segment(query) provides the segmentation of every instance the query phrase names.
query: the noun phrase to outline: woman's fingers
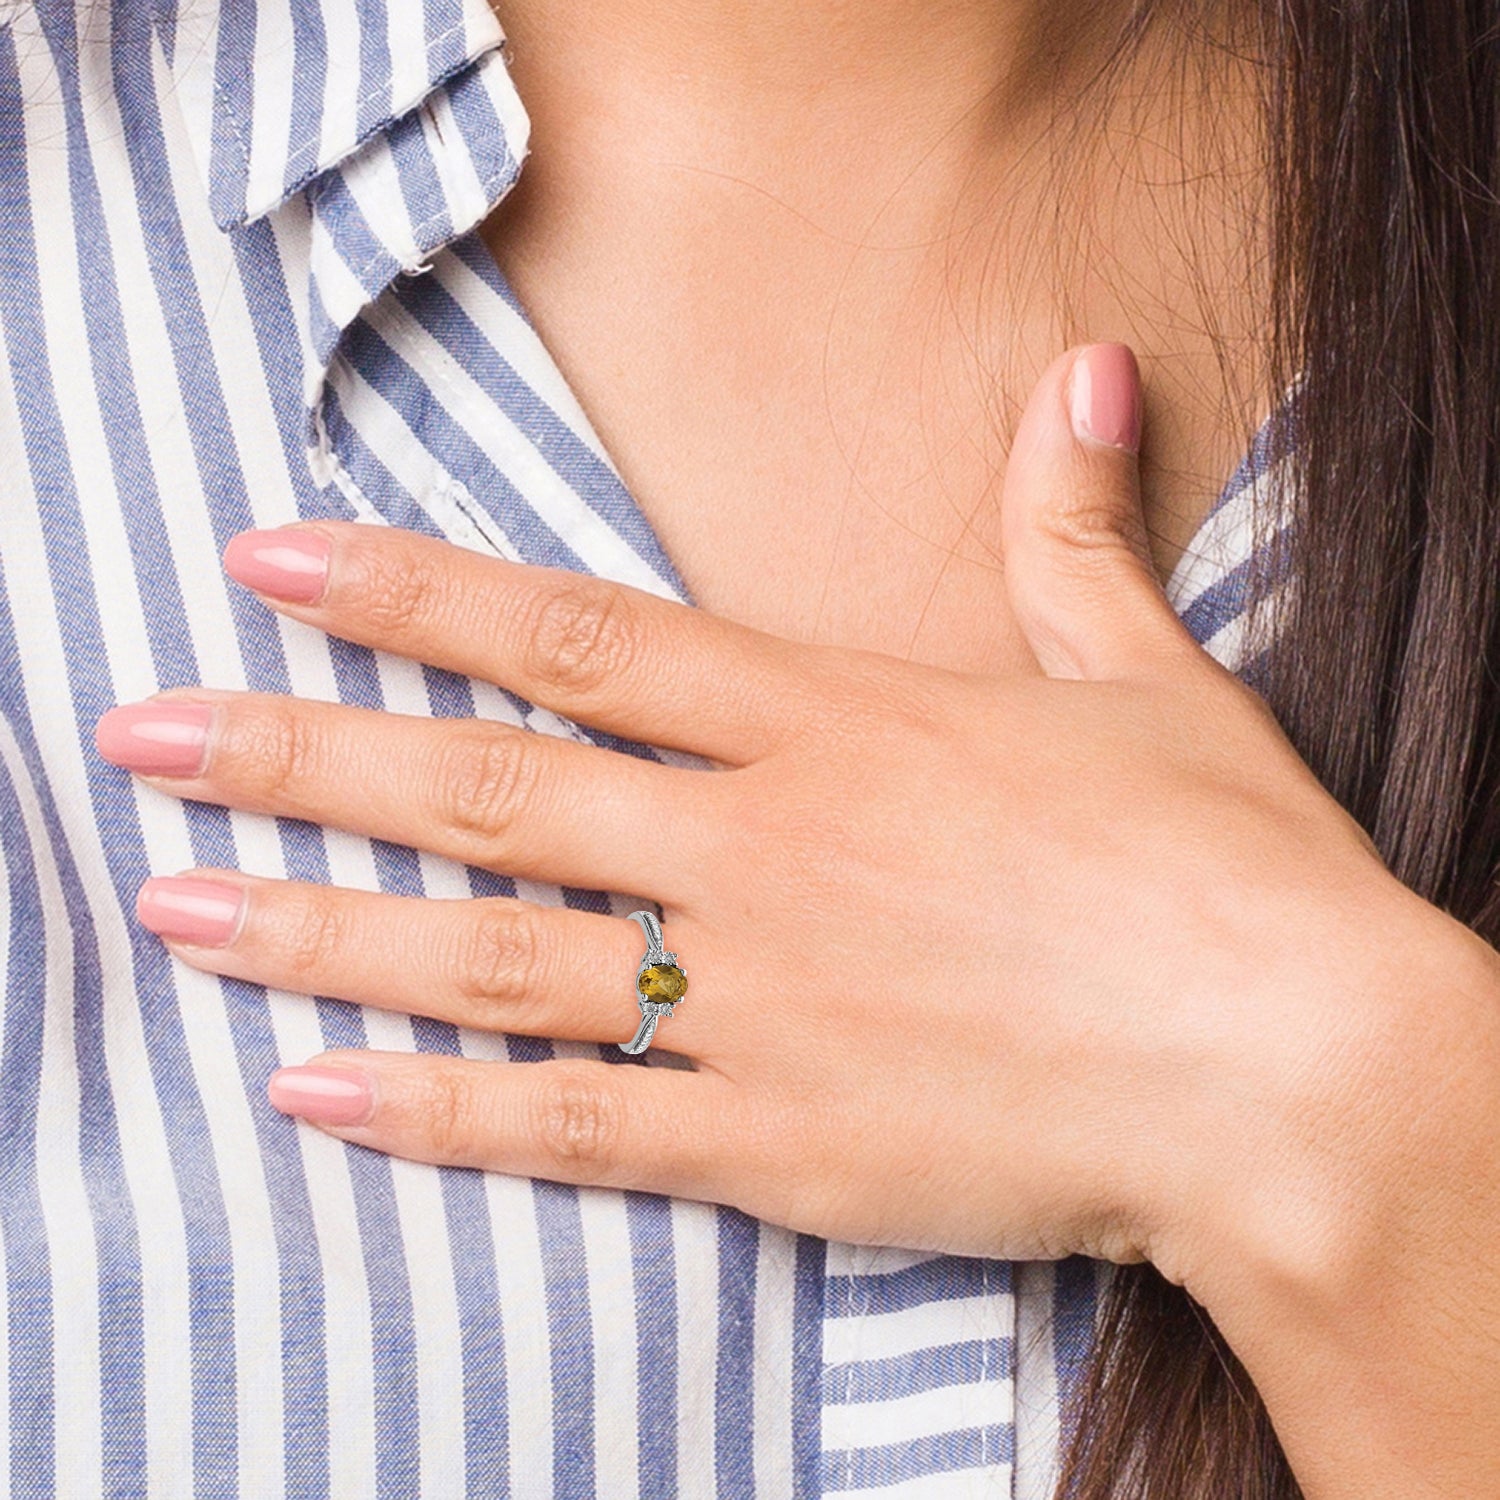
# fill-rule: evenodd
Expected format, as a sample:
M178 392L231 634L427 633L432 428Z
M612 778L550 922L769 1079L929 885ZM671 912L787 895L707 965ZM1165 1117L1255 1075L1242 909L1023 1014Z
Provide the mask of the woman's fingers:
M237 535L224 552L225 569L281 611L343 638L501 685L568 718L635 740L699 754L727 765L748 763L769 753L826 708L828 688L817 667L820 657L844 679L860 671L857 661L833 663L833 648L805 647L619 583L562 570L500 560L398 528L323 521Z
M633 983L645 945L640 927L629 920L509 898L424 899L248 876L231 870L198 869L179 876L149 878L138 893L137 914L180 958L198 968L297 993L323 995L483 1030L583 1041L628 1041L640 1020ZM692 1043L705 1032L691 988L659 1037L672 1050L696 1056ZM668 922L667 947L676 939Z
M304 1118L345 1140L417 1161L464 1166L578 1184L594 1184L724 1203L754 1175L754 1132L736 1128L743 1101L727 1080L712 1072L612 1064L590 1059L560 1059L524 1064L421 1055L358 1051L326 1054L301 1067L281 1069L270 1078L267 1095L278 1110Z
M338 827L534 880L602 890L639 891L676 906L695 889L694 876L722 818L721 773L672 766L491 721L431 719L271 694L226 692L194 688L111 710L100 719L95 736L102 756L158 783L171 794Z

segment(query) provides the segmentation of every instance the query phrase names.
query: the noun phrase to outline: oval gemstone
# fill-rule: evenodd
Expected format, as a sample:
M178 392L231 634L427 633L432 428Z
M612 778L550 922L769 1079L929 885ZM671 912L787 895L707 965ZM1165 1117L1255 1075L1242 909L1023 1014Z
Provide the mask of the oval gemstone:
M642 996L649 1000L660 1003L677 1002L685 993L687 985L686 977L682 970L674 964L650 965L640 973L637 980L637 989Z

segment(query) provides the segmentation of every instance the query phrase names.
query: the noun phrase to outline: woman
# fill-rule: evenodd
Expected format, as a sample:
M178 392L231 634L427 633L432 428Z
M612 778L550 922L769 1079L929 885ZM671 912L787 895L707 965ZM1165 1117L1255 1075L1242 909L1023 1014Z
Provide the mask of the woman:
M1499 1285L1485 1248L1500 1225L1494 782L1496 17L1271 3L1260 17L1031 4L668 7L514 0L512 73L483 7L22 10L0 51L5 343L7 786L6 1249L11 1488L41 1494L956 1493L1011 1481L1086 1495L1486 1494L1500 1482ZM643 902L692 984L638 1067L621 1067ZM1083 1255L1119 1265L1078 1404L1062 1412L1094 1277ZM1218 482L1295 375L1237 478ZM1260 685L1278 719L1202 643Z

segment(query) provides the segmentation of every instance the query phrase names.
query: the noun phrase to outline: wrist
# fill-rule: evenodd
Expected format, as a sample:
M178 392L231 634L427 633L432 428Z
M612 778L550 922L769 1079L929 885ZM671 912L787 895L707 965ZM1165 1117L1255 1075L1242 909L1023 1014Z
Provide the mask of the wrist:
M1255 1382L1308 1500L1350 1496L1500 1493L1500 1260L1492 1248L1500 1242L1500 955L1460 923L1398 886L1356 925L1368 957L1352 969L1333 964L1340 994L1357 1000L1341 1018L1314 1004L1316 1063L1270 1114L1276 1126L1258 1142L1264 1168L1231 1187L1236 1201L1194 1259L1187 1288L1203 1303Z

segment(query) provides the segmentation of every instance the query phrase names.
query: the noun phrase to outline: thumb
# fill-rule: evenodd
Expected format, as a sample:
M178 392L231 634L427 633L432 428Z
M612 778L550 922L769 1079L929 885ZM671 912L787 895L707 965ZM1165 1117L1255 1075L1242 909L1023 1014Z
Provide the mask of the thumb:
M1186 647L1199 648L1169 604L1153 570L1140 498L1138 462L1142 404L1138 366L1128 345L1097 342L1060 355L1041 376L1019 424L1004 478L1001 517L1005 576L1012 609L1044 671L1054 677L1091 678L1129 677L1183 661Z

